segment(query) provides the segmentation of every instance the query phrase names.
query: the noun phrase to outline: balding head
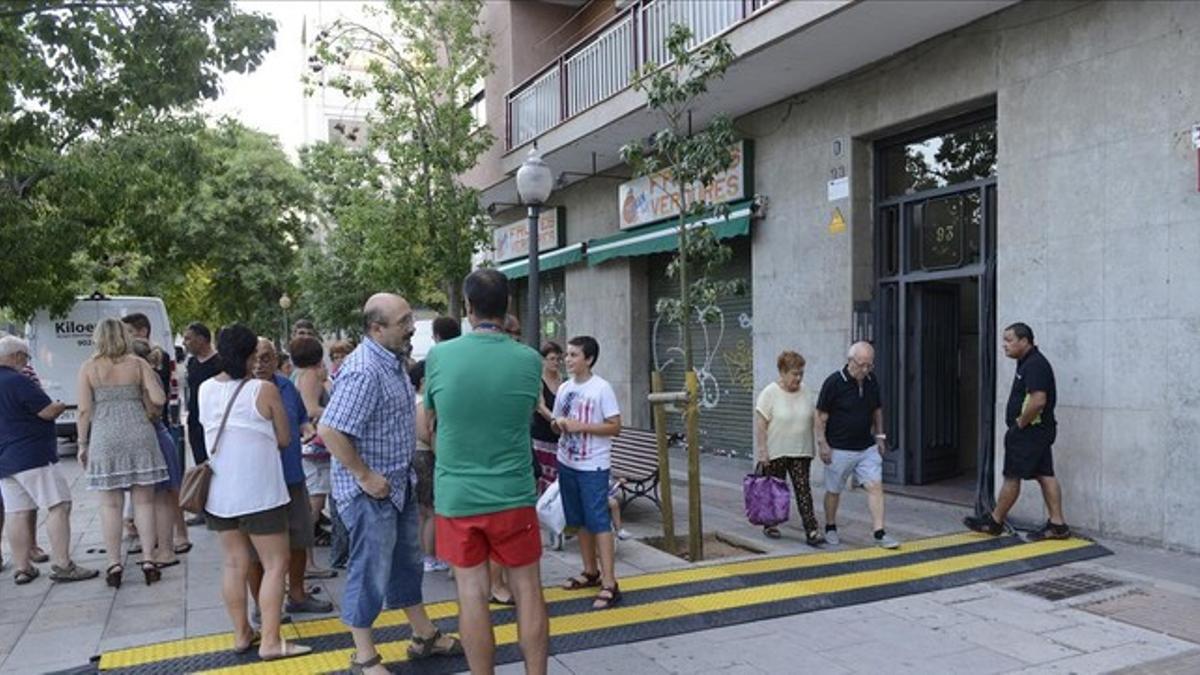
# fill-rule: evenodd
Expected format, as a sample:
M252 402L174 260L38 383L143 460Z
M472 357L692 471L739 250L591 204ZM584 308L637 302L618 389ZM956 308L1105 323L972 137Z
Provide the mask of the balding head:
M369 298L363 308L363 320L364 332L369 338L398 356L407 354L410 349L410 342L414 326L412 310L404 297L390 293L377 293Z
M875 350L869 342L860 341L851 345L847 353L847 370L854 379L861 381L865 379L874 368Z
M275 374L278 364L278 356L277 351L272 341L264 337L259 336L256 352L256 359L253 374L257 379L271 380Z

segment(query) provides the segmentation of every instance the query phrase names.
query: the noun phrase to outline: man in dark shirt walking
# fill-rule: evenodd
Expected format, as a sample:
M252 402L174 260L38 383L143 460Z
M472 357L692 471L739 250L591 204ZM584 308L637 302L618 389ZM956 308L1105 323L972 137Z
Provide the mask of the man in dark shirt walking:
M1041 488L1050 519L1043 527L1028 536L1032 540L1069 538L1071 533L1063 517L1061 488L1054 475L1052 445L1056 437L1056 386L1053 368L1036 346L1032 329L1024 323L1015 323L1004 329L1003 348L1007 357L1018 360L1017 367L1006 408L1005 460L1003 472L1004 480L995 508L990 514L964 517L964 524L973 530L994 535L1003 534L1006 516L1018 498L1022 480L1036 480Z
M850 346L845 367L827 377L822 386L816 406L815 434L819 455L826 467L824 480L826 528L825 537L828 544L836 545L841 542L835 521L841 492L851 474L855 475L868 493L868 507L872 518L874 538L877 545L886 549L897 549L900 543L884 530L884 498L882 484L882 458L887 451L886 436L883 431L883 411L878 383L873 374L875 351L869 343L859 342Z
M212 346L212 338L210 330L202 323L197 322L189 325L184 334L184 347L190 355L186 367L186 374L188 397L187 405L188 417L187 422L188 442L192 452L194 461L197 465L208 459L203 428L200 423L198 406L199 402L198 392L202 382L221 372L220 360Z

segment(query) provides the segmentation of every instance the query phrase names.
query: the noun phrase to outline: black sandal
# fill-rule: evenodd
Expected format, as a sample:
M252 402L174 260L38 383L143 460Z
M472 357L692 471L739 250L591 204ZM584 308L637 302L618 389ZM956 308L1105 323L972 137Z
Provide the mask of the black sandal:
M454 636L447 636L451 641L449 647L442 647L438 645L439 640L443 637L443 633L438 628L432 636L424 638L415 634L412 635L411 642L407 650L407 654L410 660L416 660L434 656L461 656L464 652L460 639Z
M592 573L584 571L578 575L570 578L565 582L562 588L565 590L577 590L587 588L599 587L601 584L601 574L599 571Z
M121 587L123 576L123 565L118 563L112 565L107 568L105 575L106 584L110 587L118 589Z
M40 570L36 567L30 567L29 569L17 570L14 574L14 582L18 585L25 585L31 582L40 576Z
M381 655L377 653L375 656L365 662L356 662L354 659L354 654L351 654L349 672L352 675L363 675L366 669L379 665L382 661Z
M618 584L614 583L613 587L602 587L600 591L597 595L592 607L595 610L601 610L610 608L620 601L622 597ZM605 597L606 592L609 596Z
M153 583L160 581L162 576L161 572L154 562L150 561L143 561L139 564L143 573L144 579L147 586Z

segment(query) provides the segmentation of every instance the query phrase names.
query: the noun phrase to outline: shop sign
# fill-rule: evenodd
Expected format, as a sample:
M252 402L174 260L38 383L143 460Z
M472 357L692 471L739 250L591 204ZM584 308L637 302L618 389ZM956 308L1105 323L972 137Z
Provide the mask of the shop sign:
M528 219L523 219L508 225L496 228L493 232L494 261L498 263L528 256ZM539 220L539 253L545 253L563 246L565 218L563 217L564 207L552 207L542 210Z
M621 229L629 229L679 215L680 187L672 180L669 172L664 171L629 181L620 185L618 189L619 224ZM752 159L748 156L752 146L746 141L741 141L733 149L733 162L729 168L719 174L707 185L695 183L686 187L687 200L689 204L699 200L715 204L742 199L751 194Z

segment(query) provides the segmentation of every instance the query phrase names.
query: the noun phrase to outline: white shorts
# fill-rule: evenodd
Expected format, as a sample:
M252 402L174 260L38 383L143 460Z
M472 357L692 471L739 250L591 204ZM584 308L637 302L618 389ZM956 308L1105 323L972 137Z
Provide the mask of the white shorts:
M824 490L829 493L840 494L848 479L852 472L862 484L882 482L882 458L876 446L859 451L832 449L832 460L830 464L825 466Z
M306 486L310 496L327 495L331 493L331 462L327 460L312 460L305 458L302 462L306 480Z
M51 508L59 504L72 501L70 487L56 463L28 470L0 479L0 493L3 497L5 514Z

